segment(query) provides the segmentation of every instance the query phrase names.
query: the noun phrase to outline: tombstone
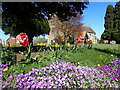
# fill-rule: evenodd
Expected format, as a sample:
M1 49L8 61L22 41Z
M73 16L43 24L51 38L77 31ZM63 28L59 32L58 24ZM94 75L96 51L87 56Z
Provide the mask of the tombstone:
M108 44L108 40L104 40L104 43L107 44Z
M110 40L110 44L116 44L116 41L112 40L111 42Z

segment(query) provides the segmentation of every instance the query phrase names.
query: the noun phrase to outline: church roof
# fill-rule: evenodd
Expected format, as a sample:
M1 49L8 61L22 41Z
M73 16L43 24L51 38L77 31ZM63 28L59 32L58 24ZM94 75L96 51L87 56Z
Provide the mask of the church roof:
M81 31L91 32L96 34L96 33L90 26L86 26L82 25L81 27Z

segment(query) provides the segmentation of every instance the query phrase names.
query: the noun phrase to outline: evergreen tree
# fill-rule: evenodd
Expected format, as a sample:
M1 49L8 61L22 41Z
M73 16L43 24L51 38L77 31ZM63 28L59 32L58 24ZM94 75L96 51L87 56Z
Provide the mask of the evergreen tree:
M112 40L111 33L112 33L111 30L113 30L114 26L113 28L114 23L113 19L114 21L114 9L112 5L108 5L105 16L104 20L105 18L105 25L104 23L105 30L102 35L101 38L104 40L110 40L108 41Z
M11 36L15 36L22 32L26 33L27 34L29 38L29 39L30 44L33 40L34 35L35 36L39 36L40 34L44 34L49 33L49 27L47 19L45 18L37 8L34 3L28 2L3 2L2 5L2 11L3 9L2 16L2 29L5 33L6 34L10 34Z
M116 34L114 35L117 42L118 43L120 43L120 37L119 39L120 35L120 1L116 3L114 13L114 27L116 31L114 33Z
M120 1L116 3L114 11L115 16L114 17L114 26L115 28L120 30Z
M114 9L112 5L108 5L105 16L104 20L105 18L105 22L104 26L106 30L108 30L114 27L113 26L114 21L113 23L114 16L114 12L113 14Z

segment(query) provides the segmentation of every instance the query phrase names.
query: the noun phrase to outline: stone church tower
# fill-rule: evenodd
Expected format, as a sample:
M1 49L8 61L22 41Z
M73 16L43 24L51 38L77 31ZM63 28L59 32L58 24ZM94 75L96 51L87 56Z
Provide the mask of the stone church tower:
M51 41L55 39L55 38L61 34L63 33L61 32L59 27L63 24L62 23L59 19L56 14L53 14L49 20L48 21L50 28L50 32L49 32L47 44L51 44Z

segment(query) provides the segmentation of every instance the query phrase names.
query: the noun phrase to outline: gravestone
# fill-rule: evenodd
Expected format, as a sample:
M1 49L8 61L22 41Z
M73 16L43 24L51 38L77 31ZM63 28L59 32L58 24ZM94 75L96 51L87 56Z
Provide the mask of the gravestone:
M108 40L104 40L104 43L107 44L108 44Z
M111 42L110 40L110 44L116 44L116 41L112 40Z

